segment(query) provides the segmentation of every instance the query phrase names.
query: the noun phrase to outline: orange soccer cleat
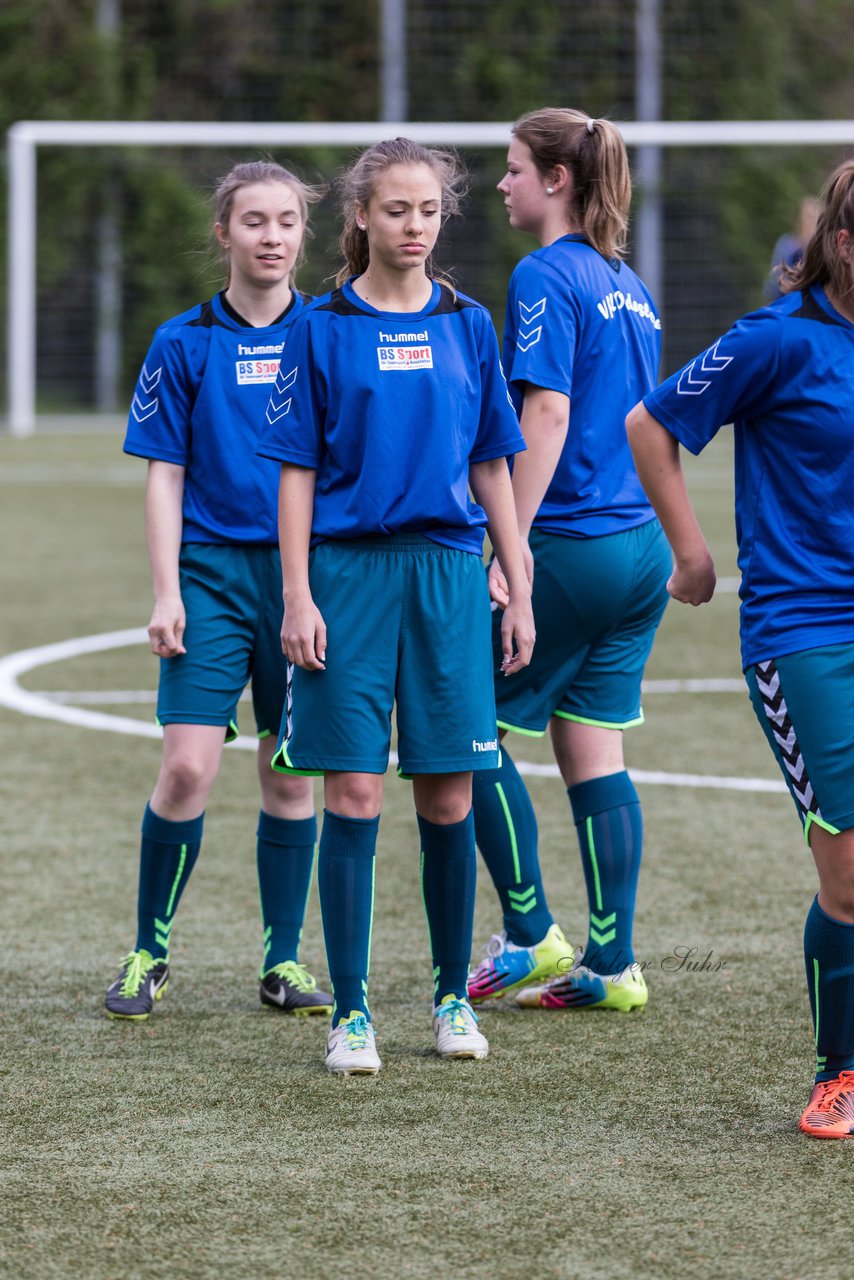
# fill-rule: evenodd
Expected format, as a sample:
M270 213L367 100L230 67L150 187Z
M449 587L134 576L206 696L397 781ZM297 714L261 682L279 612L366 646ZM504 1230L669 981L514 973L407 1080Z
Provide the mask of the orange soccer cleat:
M815 1084L810 1096L809 1102L799 1121L799 1130L810 1136L820 1138L846 1138L854 1136L854 1070L843 1070L836 1078Z

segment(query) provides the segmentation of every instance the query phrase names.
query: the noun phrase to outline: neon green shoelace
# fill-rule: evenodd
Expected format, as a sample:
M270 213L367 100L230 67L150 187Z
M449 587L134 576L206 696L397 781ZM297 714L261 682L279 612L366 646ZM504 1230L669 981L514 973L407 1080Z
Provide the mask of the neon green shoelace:
M138 995L141 985L154 964L154 960L151 954L145 950L128 953L121 962L126 968L120 991L121 996L125 998L132 998Z
M274 974L285 980L300 991L304 993L312 993L316 988L317 984L316 980L309 972L305 966L294 961L286 961L270 968L265 975Z

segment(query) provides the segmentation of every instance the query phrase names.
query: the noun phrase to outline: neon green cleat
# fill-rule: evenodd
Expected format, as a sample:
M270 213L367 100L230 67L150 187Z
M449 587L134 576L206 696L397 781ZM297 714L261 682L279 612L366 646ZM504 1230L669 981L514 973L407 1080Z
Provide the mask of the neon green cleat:
M550 1009L601 1009L627 1012L644 1007L648 1001L648 989L641 970L633 965L614 975L600 975L582 965L578 965L567 973L553 979L545 985L527 988L517 994L515 1002L519 1007Z
M168 963L162 959L155 960L149 952L145 949L131 952L122 959L119 974L106 993L105 1008L108 1018L138 1021L147 1020L153 1008L154 1002L160 1000L167 989L169 974Z
M271 968L261 974L259 993L262 1004L296 1015L328 1015L332 1013L333 1000L331 995L318 988L317 981L305 966L295 961L286 961Z
M564 973L572 966L574 955L573 950L557 924L553 923L544 938L533 947L518 947L507 942L505 934L493 935L487 946L487 958L468 976L468 999L473 1004L496 998Z

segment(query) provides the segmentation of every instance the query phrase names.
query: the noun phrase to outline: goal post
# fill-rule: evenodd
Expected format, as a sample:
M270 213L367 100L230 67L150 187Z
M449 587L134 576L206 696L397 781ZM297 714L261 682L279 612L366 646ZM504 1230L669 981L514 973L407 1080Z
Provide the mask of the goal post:
M264 123L89 121L20 121L8 130L8 323L7 327L8 429L14 436L29 436L36 428L36 311L37 153L39 146L128 148L133 147L361 147L400 133L427 144L496 149L507 147L512 122L462 122ZM854 120L789 120L781 121L615 122L629 148L854 145Z

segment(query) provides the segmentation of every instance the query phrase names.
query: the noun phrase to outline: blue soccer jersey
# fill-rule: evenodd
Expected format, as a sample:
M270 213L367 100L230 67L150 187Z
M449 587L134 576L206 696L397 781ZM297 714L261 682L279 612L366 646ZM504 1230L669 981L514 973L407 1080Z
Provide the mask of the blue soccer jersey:
M565 446L534 523L544 531L566 536L594 537L637 526L655 518L636 473L625 431L625 414L656 383L660 356L660 323L649 291L625 263L603 258L582 235L570 234L524 258L514 270L509 287L502 357L515 406L520 414L525 384L563 393L570 399L570 424Z
M156 332L134 391L124 446L127 453L186 467L183 501L183 542L277 544L278 467L256 453L257 438L288 330L294 317L304 308L305 299L294 290L292 305L275 324L263 327L246 326L220 295L166 322Z
M287 354L270 401L258 450L267 457L317 470L311 539L314 543L328 539L351 539L378 534L420 533L443 545L481 554L486 515L468 493L469 464L514 454L525 447L500 365L497 341L489 314L477 303L434 283L430 303L419 313L380 313L361 300L348 283L305 309L288 336Z
M794 293L738 321L721 339L643 399L647 410L692 453L699 453L723 425L733 421L735 441L735 507L741 581L741 637L743 666L812 648L854 640L854 576L852 570L854 527L854 326L833 308L821 287Z

